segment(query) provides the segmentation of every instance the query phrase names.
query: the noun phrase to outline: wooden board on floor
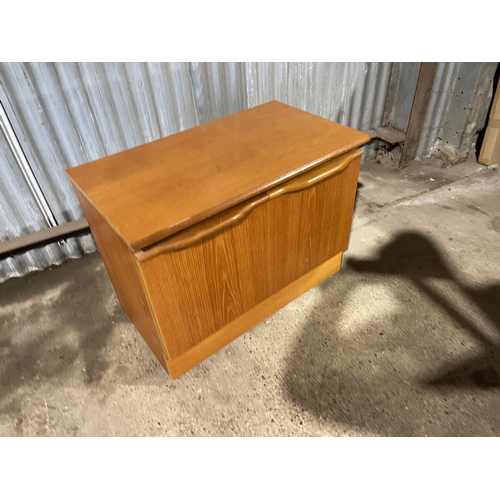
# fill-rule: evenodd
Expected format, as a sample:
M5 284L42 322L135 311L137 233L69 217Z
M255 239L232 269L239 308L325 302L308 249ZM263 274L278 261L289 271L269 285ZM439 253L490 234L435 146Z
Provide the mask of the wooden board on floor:
M483 143L479 157L479 163L488 166L500 162L500 84L496 90L496 91Z

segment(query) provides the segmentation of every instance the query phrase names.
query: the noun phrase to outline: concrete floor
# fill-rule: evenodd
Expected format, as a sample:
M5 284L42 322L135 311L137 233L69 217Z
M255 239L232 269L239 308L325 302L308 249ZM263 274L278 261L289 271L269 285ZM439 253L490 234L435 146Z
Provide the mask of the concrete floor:
M389 166L372 163L363 165L350 245L341 272L302 296L177 381L170 380L120 308L99 255L94 255L24 279L11 280L0 287L0 434L37 436L130 435L173 436L266 436L270 435L345 436L373 435L408 436L500 435L500 170L469 163L445 169L423 165L401 172L390 171Z

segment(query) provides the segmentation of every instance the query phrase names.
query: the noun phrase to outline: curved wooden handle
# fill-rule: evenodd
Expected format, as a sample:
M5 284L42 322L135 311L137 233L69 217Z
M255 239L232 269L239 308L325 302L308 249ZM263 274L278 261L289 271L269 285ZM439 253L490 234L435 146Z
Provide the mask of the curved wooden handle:
M345 170L352 160L361 154L361 152L353 154L349 154L332 161L326 163L300 176L295 178L284 184L270 190L266 192L271 200L272 199L283 194L292 193L306 189L316 184Z
M161 243L152 246L136 253L137 258L140 262L144 262L156 256L166 252L176 251L193 246L206 240L243 221L255 207L270 199L266 192L261 195L211 218L184 230L168 238Z
M163 253L181 250L202 242L238 224L248 217L252 210L257 206L269 200L284 194L292 193L306 189L328 178L338 174L347 168L351 161L361 155L361 150L348 154L322 165L306 173L272 189L246 202L232 208L207 220L203 221L172 236L143 250L136 252L136 257L140 262L144 262Z

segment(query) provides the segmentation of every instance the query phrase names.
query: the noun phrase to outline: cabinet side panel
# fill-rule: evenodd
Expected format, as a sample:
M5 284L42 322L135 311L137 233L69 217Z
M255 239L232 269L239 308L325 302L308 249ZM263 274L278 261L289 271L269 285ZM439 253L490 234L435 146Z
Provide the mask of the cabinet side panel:
M255 208L243 222L200 244L178 251L167 252L140 264L147 283L152 303L171 359L175 359L245 313L319 266L347 249L349 238L360 161L358 157L340 174L304 190L272 199Z
M162 365L167 368L164 351L140 276L140 269L132 252L101 215L77 188L75 190L110 278L122 308L139 332Z

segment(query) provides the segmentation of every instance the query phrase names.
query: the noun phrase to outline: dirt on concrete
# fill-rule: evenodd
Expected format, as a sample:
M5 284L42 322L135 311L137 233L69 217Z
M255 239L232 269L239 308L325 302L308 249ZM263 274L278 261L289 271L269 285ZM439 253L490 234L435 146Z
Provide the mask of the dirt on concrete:
M51 270L10 281L0 286L0 436L99 436L103 435L198 436L496 436L500 434L500 171L470 162L445 169L419 164L400 172L372 162L363 164L350 243L341 272L306 293L176 381L170 380L120 307L98 253Z

